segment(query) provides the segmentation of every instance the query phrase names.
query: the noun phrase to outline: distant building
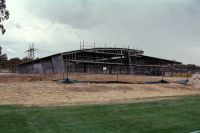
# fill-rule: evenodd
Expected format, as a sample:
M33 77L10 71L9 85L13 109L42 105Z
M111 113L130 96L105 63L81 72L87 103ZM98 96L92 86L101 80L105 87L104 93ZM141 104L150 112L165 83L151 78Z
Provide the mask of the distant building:
M94 73L98 73L117 74L115 73L124 74L130 74L151 75L161 75L163 70L173 73L174 69L177 64L181 64L180 62L169 60L153 57L148 56L144 55L144 51L132 49L120 48L93 48L91 49L83 49L61 53L45 57L40 59L25 63L21 64L17 67L17 72L21 74L59 74L67 72Z

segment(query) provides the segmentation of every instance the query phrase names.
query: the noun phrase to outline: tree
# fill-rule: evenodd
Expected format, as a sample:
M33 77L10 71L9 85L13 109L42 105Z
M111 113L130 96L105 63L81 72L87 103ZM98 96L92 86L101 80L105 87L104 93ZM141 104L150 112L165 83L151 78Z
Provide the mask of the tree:
M8 59L6 54L2 54L2 48L0 46L0 69L4 69L7 65L7 59Z
M25 62L33 61L33 59L27 57L23 57L25 58L22 58L22 63L27 63Z
M21 64L22 62L22 60L18 58L11 58L9 61L8 59L7 68L9 68L9 69L14 71L17 65Z
M0 0L0 29L3 35L6 31L6 30L3 25L4 24L1 24L3 21L9 19L9 15L10 15L8 10L6 8L6 0Z

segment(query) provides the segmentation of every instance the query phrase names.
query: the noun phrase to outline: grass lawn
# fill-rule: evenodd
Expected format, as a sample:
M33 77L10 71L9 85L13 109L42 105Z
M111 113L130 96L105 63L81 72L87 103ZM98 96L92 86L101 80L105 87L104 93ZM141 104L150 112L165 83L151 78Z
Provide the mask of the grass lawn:
M8 106L0 106L0 133L123 133L136 132L140 133L149 132L155 133L157 132L168 133L172 132L177 133L186 133L198 130L200 130L200 96L192 96L188 97L183 97L179 99L175 100L165 100L152 102L148 102L128 104L102 105L75 106L57 107L34 107Z

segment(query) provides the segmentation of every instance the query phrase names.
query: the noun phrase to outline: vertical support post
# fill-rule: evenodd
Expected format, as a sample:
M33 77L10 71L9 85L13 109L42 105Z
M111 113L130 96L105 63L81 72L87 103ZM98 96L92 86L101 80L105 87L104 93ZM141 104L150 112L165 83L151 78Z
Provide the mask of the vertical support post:
M119 80L119 68L118 67L120 66L117 66L117 83Z
M171 76L172 78L173 76L173 66L174 65L170 64Z
M63 73L62 77L63 75L63 82L65 78L65 73Z
M164 80L164 77L165 73L164 75L165 69L163 66L162 76L162 80Z
M56 74L55 69L53 63L53 57L50 58L51 62L52 71L54 75Z
M84 63L84 73L86 73L86 65Z
M67 83L69 80L69 66L67 61Z
M187 70L187 82L189 79L189 67Z

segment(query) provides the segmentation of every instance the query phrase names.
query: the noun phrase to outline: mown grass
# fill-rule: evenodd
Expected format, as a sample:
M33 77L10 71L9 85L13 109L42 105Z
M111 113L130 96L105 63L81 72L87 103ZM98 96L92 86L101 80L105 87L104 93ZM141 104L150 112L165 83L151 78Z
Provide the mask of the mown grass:
M141 133L148 132L157 133L155 132L168 133L187 133L193 131L200 130L200 96L192 96L188 97L184 97L180 99L172 100L166 100L150 102L127 104L103 105L76 106L56 107L31 107L9 106L0 106L0 132L3 133L132 133L136 132Z

